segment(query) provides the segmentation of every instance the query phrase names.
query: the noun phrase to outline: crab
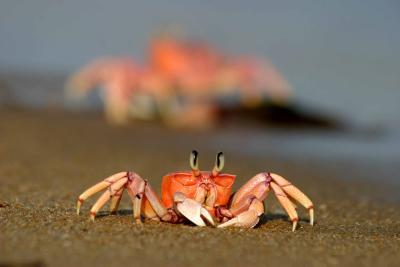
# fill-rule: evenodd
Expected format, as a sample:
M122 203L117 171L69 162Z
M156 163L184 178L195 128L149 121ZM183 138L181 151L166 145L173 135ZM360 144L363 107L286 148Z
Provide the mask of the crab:
M221 99L230 96L232 100L238 97L236 105L255 107L261 104L266 99L280 105L290 105L292 97L292 89L290 85L278 70L267 60L255 57L230 55L202 42L180 40L170 36L161 36L152 40L148 50L148 63L140 64L134 59L130 57L106 57L97 59L85 65L69 77L65 86L67 96L73 100L81 99L98 87L102 87L103 91L104 111L108 122L119 125L127 124L131 118L152 120L159 118L167 125L173 127L207 128L216 125L220 116Z
M135 172L127 171L114 174L84 191L78 198L77 205L77 212L79 216L81 206L85 200L97 192L104 191L90 210L90 217L93 222L98 211L110 200L110 214L116 214L123 192L127 191L132 201L133 207L133 217L136 223L141 224L143 219L174 223L181 223L188 220L198 226L212 225L220 228L234 226L238 227L253 228L259 223L261 217L264 213L264 201L271 188L292 222L292 232L296 229L299 218L296 209L295 201L309 210L310 224L314 224L314 213L313 204L310 199L295 186L278 174L266 172L259 173L246 182L236 193L232 194L232 188L236 175L222 173L225 161L223 152L217 153L214 167L212 171L200 171L198 161L198 152L194 150L190 155L190 163L191 171L174 172L165 175L162 180L161 197L160 199L147 180L143 178Z

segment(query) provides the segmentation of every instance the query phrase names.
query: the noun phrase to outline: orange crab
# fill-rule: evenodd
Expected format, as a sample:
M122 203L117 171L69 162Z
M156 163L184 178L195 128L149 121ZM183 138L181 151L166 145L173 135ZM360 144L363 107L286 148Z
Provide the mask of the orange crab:
M138 64L136 60L129 57L115 57L97 59L84 66L68 78L66 83L67 95L73 99L83 98L89 92L99 86L104 90L103 98L105 115L109 122L122 125L128 123L131 118L142 119L154 119L160 117L167 125L175 127L206 128L216 125L219 118L220 99L228 96L239 97L237 105L256 106L266 99L281 105L288 105L292 98L292 90L290 84L269 61L254 57L229 55L203 42L181 40L167 35L154 38L149 47L147 64Z
M90 217L94 221L96 214L108 200L111 200L110 209L111 213L116 213L123 191L126 189L133 203L133 217L137 223L141 223L142 218L158 220L173 223L179 223L187 219L199 226L215 225L215 221L220 223L217 227L237 226L251 228L257 225L260 218L264 213L264 201L270 189L274 190L275 195L289 216L293 224L292 231L296 230L298 219L295 202L296 201L309 210L310 218L310 224L313 225L314 219L314 212L313 205L310 199L296 187L279 175L272 173L262 172L253 177L234 194L232 194L232 188L236 175L221 173L225 162L223 153L219 152L216 157L215 165L212 171L200 171L198 164L198 154L195 150L190 153L190 161L191 171L175 172L165 175L162 181L162 195L161 200L157 195L146 179L133 172L120 172L109 177L86 190L79 197L77 203L77 212L79 216L81 204L90 196L100 191L105 190L90 210Z

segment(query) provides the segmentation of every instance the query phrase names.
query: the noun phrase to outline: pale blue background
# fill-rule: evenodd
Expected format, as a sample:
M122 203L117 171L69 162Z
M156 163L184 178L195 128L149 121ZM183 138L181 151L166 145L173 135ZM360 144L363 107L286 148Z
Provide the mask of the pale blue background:
M363 138L335 135L301 133L295 135L284 133L275 134L267 140L264 133L255 135L247 146L249 151L263 153L271 143L278 144L281 150L302 157L306 151L319 157L346 156L373 159L377 162L400 162L400 1L282 1L178 1L70 0L66 1L46 0L2 0L0 4L0 69L3 73L15 72L56 74L62 77L93 58L104 55L132 55L141 60L151 33L160 26L175 23L182 25L189 36L204 38L224 49L233 52L249 53L268 57L284 74L292 84L299 101L307 105L327 111L347 119L356 126L386 129L385 137L373 138ZM38 84L33 85L26 82L25 89L16 94L24 99L25 103L42 100L47 87L60 91L61 87ZM222 137L218 142L225 142L228 147L233 137Z
M390 122L399 124L400 107L398 103L400 96L400 3L396 1L186 1L155 1L57 0L2 0L0 4L0 68L34 70L71 71L92 58L103 55L132 55L141 58L150 34L159 26L168 23L178 23L184 26L189 35L205 38L231 51L257 54L267 56L281 69L296 89L298 97L309 102L364 121Z

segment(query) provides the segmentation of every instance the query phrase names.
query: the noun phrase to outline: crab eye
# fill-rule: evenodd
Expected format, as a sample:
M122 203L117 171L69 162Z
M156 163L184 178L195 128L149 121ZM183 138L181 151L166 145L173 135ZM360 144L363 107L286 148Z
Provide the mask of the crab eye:
M195 150L193 150L190 155L190 166L193 171L197 171L199 170L198 159L198 152Z
M216 157L216 160L214 170L218 172L221 172L224 166L225 161L223 152L219 152Z

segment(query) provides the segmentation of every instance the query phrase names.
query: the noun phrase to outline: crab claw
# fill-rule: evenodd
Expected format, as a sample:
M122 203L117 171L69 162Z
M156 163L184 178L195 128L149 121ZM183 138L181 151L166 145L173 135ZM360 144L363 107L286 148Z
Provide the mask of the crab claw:
M231 226L241 227L252 228L256 226L259 221L259 216L256 210L249 210L242 213L228 221L219 225L218 224L218 228L230 227Z
M201 204L192 199L186 197L183 193L179 192L178 192L174 194L174 199L175 205L177 212L178 212L186 218L198 226L206 226L206 225L203 219L204 218L209 224L214 225L214 222L212 217L208 211L204 208L203 208Z

